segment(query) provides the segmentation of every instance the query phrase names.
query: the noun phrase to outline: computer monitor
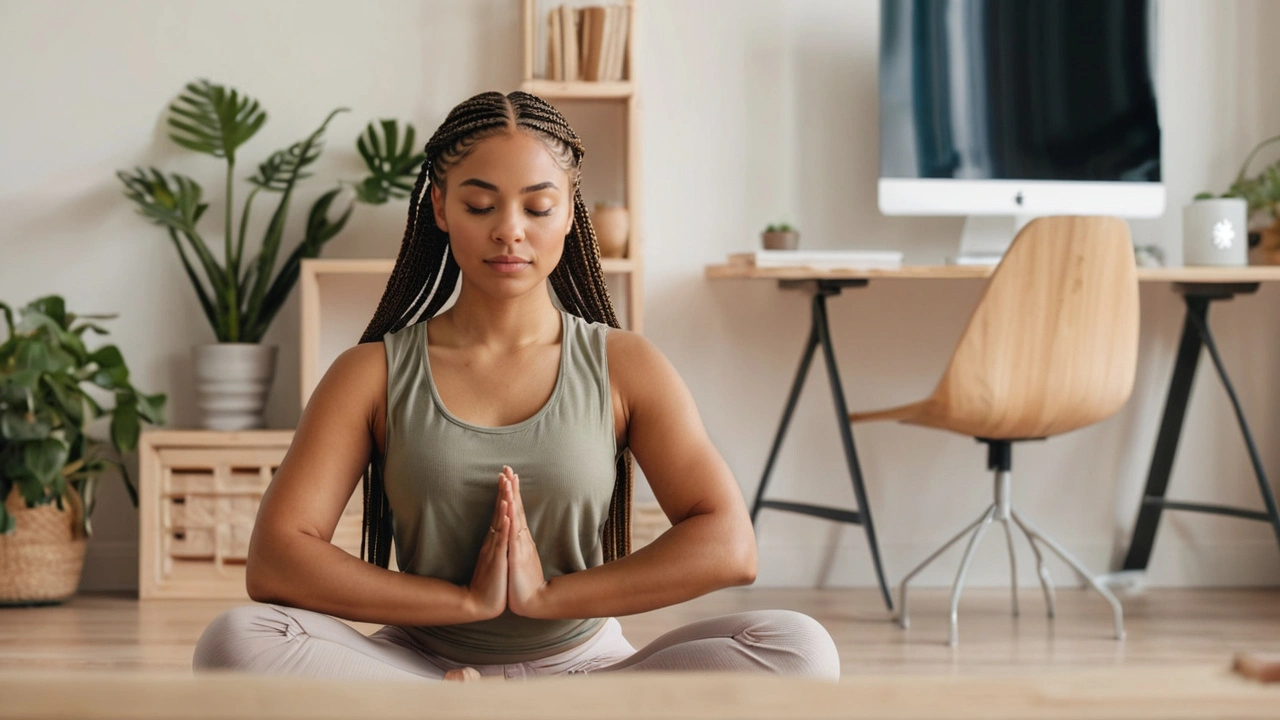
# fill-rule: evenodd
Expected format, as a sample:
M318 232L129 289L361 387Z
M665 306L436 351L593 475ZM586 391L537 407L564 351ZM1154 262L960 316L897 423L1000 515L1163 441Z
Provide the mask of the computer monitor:
M881 0L879 209L886 215L967 215L959 260L996 260L1020 226L1033 217L1054 214L1114 215L1128 218L1155 217L1164 212L1165 195L1161 177L1161 140L1155 81L1155 11L1152 0Z

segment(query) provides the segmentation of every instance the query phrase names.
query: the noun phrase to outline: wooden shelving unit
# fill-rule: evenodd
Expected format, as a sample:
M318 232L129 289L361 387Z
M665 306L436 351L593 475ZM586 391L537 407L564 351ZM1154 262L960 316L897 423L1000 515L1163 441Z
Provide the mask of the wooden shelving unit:
M524 0L522 13L524 57L521 89L549 101L561 111L584 139L589 159L601 156L620 158L620 167L614 168L622 177L623 197L619 198L629 210L629 229L626 256L622 259L604 259L605 273L616 277L623 288L620 299L624 301L625 311L619 309L626 327L637 332L643 331L643 249L639 119L640 106L636 41L639 16L637 0L610 3L627 8L628 17L623 81L549 81L539 70L538 58L546 53L547 43L539 29L545 30L548 12L560 3ZM599 120L601 104L608 106L621 105L621 148L603 147L592 143L590 120ZM584 195L589 196L595 188L586 187L584 177ZM571 6L592 4L587 2L571 2ZM602 137L597 142L610 143Z

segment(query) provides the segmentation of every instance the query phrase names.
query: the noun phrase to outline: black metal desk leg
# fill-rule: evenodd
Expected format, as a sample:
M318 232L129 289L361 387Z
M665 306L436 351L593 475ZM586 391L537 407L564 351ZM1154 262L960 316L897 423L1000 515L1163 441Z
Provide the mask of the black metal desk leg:
M1249 455L1265 506L1269 521L1277 538L1280 544L1280 515L1277 511L1276 501L1268 480L1259 454L1238 398L1218 351L1205 317L1188 316L1196 321L1196 326L1213 362L1234 409Z
M825 294L820 290L813 298L813 313L815 325L823 351L835 407L837 422L841 435L845 454L861 518L861 523L865 530L871 554L885 605L891 612L894 608L892 598L884 575L870 509L857 456L844 394L835 358L826 312Z
M777 431L751 510L751 522L755 524L765 495L765 491L800 394L802 389L818 343L818 333L815 314L811 320L810 334Z
M1210 299L1187 295L1185 299L1187 310L1172 379L1143 496L1129 549L1123 564L1123 570L1145 570L1149 561L1162 510L1161 502L1165 495L1199 358L1202 343L1196 320L1203 324Z

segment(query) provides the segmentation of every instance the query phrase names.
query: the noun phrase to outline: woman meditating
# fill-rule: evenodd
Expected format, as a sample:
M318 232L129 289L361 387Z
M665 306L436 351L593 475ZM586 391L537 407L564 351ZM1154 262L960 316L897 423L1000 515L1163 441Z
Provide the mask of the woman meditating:
M690 392L665 357L640 335L618 330L591 224L578 186L583 144L558 111L532 94L489 92L455 107L425 147L426 160L413 192L403 244L389 283L361 343L338 357L311 396L288 452L262 500L248 555L247 590L258 604L231 609L214 620L195 648L194 667L350 679L460 679L644 670L754 671L836 679L840 660L830 635L812 618L792 611L755 611L704 620L671 631L637 652L623 636L615 616L645 612L755 580L755 539L737 483L705 432ZM631 455L639 462L672 527L652 543L630 555ZM330 544L338 519L363 475L365 561ZM336 618L386 626L367 637ZM399 571L388 570L393 539ZM439 312L460 281L456 303Z

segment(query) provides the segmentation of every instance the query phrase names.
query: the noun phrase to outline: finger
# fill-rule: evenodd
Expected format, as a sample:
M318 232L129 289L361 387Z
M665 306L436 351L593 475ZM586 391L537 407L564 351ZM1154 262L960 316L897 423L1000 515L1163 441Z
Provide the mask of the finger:
M518 474L513 473L511 482L512 488L512 493L515 505L514 509L514 513L521 521L521 527L525 527L527 524L522 496L520 492L520 482Z
M507 566L502 564L508 560L510 551L511 526L511 521L509 517L504 517L501 521L500 530L498 534L499 540L495 547L494 552L495 563L498 563L502 574L505 575Z
M495 523L495 532L491 534L493 541L493 547L492 551L495 557L501 554L505 554L505 548L508 543L510 522L509 515L509 502L505 499L500 502L500 514Z
M495 498L495 512L494 519L496 520L500 515L498 511L501 503L505 496L505 490L507 483L506 478L502 475L500 475L498 485L498 491Z

